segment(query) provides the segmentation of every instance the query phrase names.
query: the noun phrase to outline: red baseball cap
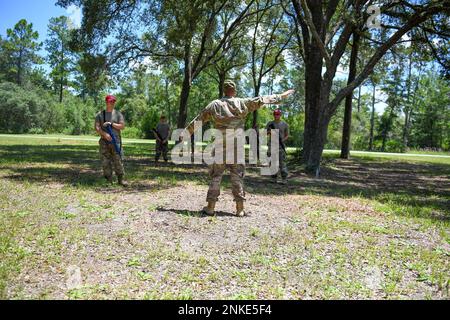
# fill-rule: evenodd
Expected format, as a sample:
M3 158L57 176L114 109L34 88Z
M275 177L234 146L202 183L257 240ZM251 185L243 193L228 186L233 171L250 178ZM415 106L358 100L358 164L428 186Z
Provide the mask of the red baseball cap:
M282 114L281 110L278 109L274 111L273 114L276 115L282 115Z
M111 95L107 95L105 99L106 102L116 102L116 100L117 100L115 96Z

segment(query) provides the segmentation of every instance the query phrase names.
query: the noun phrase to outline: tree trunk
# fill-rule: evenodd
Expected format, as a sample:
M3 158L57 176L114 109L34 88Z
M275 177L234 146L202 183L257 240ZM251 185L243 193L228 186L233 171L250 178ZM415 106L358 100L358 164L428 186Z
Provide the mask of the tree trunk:
M376 86L377 85L373 84L372 103L371 121L370 122L371 126L370 127L370 134L369 147L369 151L373 151L374 132L375 116L375 112Z
M382 133L382 146L381 151L384 152L385 152L386 148L387 138L388 135L391 130L392 122L394 114L394 110L395 108L396 107L392 106L390 111L388 121Z
M258 124L258 110L255 110L253 113L252 128L257 128ZM260 94L260 84L255 84L254 91L254 97L258 97Z
M167 114L169 126L171 126L172 123L171 118L171 109L169 93L169 82L166 76L165 79L165 90L166 100L168 111L168 116Z
M60 81L61 83L60 82L59 98L59 102L62 103L63 101L63 83L64 79L61 77Z
M62 103L63 101L63 94L64 76L64 64L63 66L64 60L64 45L62 41L61 46L61 50L60 73L60 79L59 98L59 102Z
M409 140L409 131L410 115L410 111L408 106L406 109L405 107L405 120L403 134L403 148L406 150L408 148Z
M412 77L412 51L410 51L409 56L408 72L407 89L407 104L404 111L405 115L405 121L403 131L403 147L405 151L408 148L409 138L409 125L410 121L411 101L411 95L412 83L411 85Z
M185 47L185 55L184 62L185 66L184 71L184 78L180 97L180 101L178 121L178 128L185 128L186 125L187 115L188 100L189 98L192 81L192 66L191 47L189 43Z
M360 113L361 107L361 97L362 85L360 85L358 91L358 103L357 107L358 113Z
M260 158L260 143L259 136L258 117L258 110L253 111L252 127L256 132L256 139L257 145L256 147L257 157L258 162ZM254 97L258 97L260 93L260 83L256 84L255 83L254 93Z
M226 73L224 72L218 72L219 81L218 85L219 95L219 99L223 97L224 95L223 89L224 83L226 79Z
M22 86L22 54L22 50L20 50L18 63L17 80L17 84L20 86Z
M310 43L305 65L305 125L304 136L303 157L303 161L306 165L306 170L309 172L316 172L320 165L321 155L321 153L325 144L326 136L323 138L323 134L327 132L327 128L321 128L319 127L325 123L320 121L323 113L321 102L322 76L322 70L323 60L320 52L314 44L315 43Z
M323 152L327 139L329 119L321 116L318 120L318 125L309 127L308 130L305 130L305 141L308 141L309 148L309 152L304 152L304 160L306 164L306 171L312 173L318 174L320 169L320 164L322 157Z
M345 109L343 130L342 139L341 153L340 157L343 159L348 159L350 154L351 125L352 121L352 112L353 94L352 90L347 96L345 102ZM353 44L351 52L348 81L347 83L348 85L353 82L356 77L357 60L358 52L359 38L360 38L359 34L355 32L353 35Z

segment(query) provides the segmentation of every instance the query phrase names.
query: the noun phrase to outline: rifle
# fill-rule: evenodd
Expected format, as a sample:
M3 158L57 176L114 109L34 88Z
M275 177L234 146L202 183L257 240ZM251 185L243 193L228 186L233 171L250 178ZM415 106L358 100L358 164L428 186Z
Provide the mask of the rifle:
M163 139L162 139L161 135L157 132L156 128L150 130L158 137L158 138L161 142L161 143L165 140Z
M113 144L116 154L118 154L122 160L122 158L121 145L119 148L119 143L118 145L117 140L113 132L111 124L110 126L109 124L106 128L109 135L111 136L112 140L112 141L107 143L112 144Z
M283 139L280 134L278 134L279 138L279 143L284 152L287 153L285 145L283 141ZM272 123L269 125L269 129L277 130L276 129L274 123Z

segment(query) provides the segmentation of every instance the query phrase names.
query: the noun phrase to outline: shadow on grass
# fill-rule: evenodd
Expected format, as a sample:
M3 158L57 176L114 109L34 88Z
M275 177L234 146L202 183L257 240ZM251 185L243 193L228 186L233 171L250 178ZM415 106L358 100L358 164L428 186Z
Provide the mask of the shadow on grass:
M161 212L167 212L174 213L180 215L189 217L206 218L210 218L213 216L206 215L199 211L184 210L167 208L160 207L156 209ZM226 212L222 211L216 211L214 216L221 217L235 217L237 216L233 213Z
M380 163L373 161L355 159L349 160L344 160L328 157L327 165L323 167L321 179L316 179L304 173L302 169L291 163L291 176L288 186L282 186L269 183L270 179L259 176L254 172L250 173L251 177L246 184L249 191L256 193L280 195L287 194L310 194L344 198L359 197L378 201L382 204L392 205L396 214L440 220L450 221L450 166L440 164L418 163L409 163L393 161Z
M363 159L342 160L327 156L322 171L322 178L316 179L308 175L292 160L290 164L291 177L287 187L270 183L270 178L260 176L257 169L249 168L245 182L247 191L256 194L274 195L297 194L310 194L344 198L349 197L359 197L379 201L380 203L397 206L397 213L401 214L403 206L407 215L450 221L450 166L441 164L417 163L394 161ZM10 180L43 183L55 182L83 187L97 189L105 186L102 177L97 145L50 145L46 146L32 145L0 146L0 170L8 170L2 177ZM125 166L127 178L131 184L124 192L141 192L167 189L180 184L193 181L203 184L208 184L207 168L203 165L179 165L161 163L156 167L153 160L154 150L147 145L129 144L125 148L126 157ZM229 188L230 182L229 177L225 176L222 185ZM438 210L444 213L444 217L429 211ZM182 210L166 210L182 214Z
M9 172L3 175L4 178L16 181L25 181L43 184L52 182L89 188L97 188L106 185L102 173L98 149L97 145L14 145L12 146L0 146L0 170L5 170ZM130 192L138 192L150 190L161 190L175 185L180 181L190 181L205 182L206 178L203 167L191 165L176 166L172 164L161 162L156 166L154 160L154 149L149 150L148 145L132 144L127 146L124 164L127 178L130 182L130 187L126 189ZM156 183L147 183L147 179Z

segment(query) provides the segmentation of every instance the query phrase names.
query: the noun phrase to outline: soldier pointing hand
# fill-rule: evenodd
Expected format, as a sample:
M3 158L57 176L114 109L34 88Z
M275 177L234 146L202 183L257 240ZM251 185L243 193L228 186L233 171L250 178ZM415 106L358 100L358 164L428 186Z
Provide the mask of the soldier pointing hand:
M186 129L192 135L194 131L194 123L200 120L203 124L210 121L214 122L214 127L219 130L224 134L227 129L244 129L245 122L247 115L267 104L277 104L291 95L296 91L289 90L281 94L251 98L237 98L236 84L230 80L226 80L224 84L224 97L218 100L211 102L191 123ZM245 173L245 165L237 163L236 158L234 163L221 164L215 163L209 167L209 174L211 180L207 196L207 205L202 212L208 215L213 215L216 203L220 194L220 185L225 169L230 170L233 197L236 203L236 214L239 216L245 216L244 206L245 196L243 185L243 180Z

